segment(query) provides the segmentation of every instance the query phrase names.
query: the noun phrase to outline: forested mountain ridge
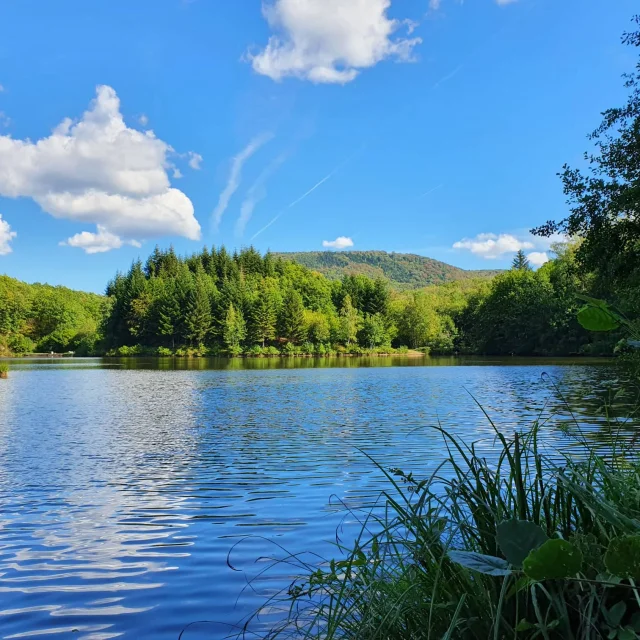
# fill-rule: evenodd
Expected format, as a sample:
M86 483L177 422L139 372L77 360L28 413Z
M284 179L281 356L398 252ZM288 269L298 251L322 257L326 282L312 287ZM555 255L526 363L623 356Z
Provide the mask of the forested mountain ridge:
M431 285L472 278L493 277L502 271L498 270L465 270L431 258L415 254L393 253L382 251L345 251L341 252L321 251L297 252L275 254L285 259L294 261L322 274L333 280L338 280L347 275L364 275L370 278L385 278L394 289L416 289Z

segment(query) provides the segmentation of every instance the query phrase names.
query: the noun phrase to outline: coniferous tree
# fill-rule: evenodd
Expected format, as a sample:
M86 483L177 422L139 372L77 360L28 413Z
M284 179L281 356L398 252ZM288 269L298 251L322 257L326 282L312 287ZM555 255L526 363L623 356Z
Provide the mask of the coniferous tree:
M306 337L306 333L304 307L302 297L298 291L290 289L287 293L284 299L280 319L280 325L279 332L282 337L295 344L303 341Z
M520 249L516 254L512 262L512 269L519 270L530 271L531 269L530 263L522 249Z
M211 308L211 302L204 277L204 272L200 272L196 275L194 284L188 293L184 313L184 319L185 335L190 344L195 345L202 345L210 331L212 323Z
M175 348L175 342L179 332L181 310L179 301L176 292L176 288L173 281L169 280L164 283L164 289L156 304L156 321L158 334L168 341L171 348Z
M251 329L250 333L252 342L262 343L263 348L266 341L273 340L276 336L277 311L275 297L271 291L263 285L251 309L250 322Z

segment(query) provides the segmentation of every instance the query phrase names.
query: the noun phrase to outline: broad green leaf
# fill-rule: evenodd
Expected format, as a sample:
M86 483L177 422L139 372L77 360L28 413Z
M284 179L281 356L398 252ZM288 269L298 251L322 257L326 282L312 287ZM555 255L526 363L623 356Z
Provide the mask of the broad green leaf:
M618 640L636 640L638 635L631 629L626 627L618 630L617 636Z
M468 569L488 575L497 576L503 576L510 575L512 572L507 561L501 558L481 554L473 552L457 551L450 551L448 555L452 561Z
M619 328L619 321L610 313L608 309L604 309L600 307L589 306L585 306L577 313L577 318L582 327L590 331L606 332Z
M608 624L613 627L618 627L620 624L626 612L627 607L624 602L618 602L610 608L606 613L606 616Z
M500 548L509 563L517 567L521 567L524 560L532 550L536 549L549 539L546 533L537 524L523 520L514 519L502 522L497 528L497 541Z
M622 578L627 578L640 579L640 535L634 535L617 538L611 541L604 558L606 568L611 573Z
M537 581L566 578L575 575L580 571L583 559L582 552L574 545L564 540L558 539L550 539L537 549L533 550L523 562L524 574Z

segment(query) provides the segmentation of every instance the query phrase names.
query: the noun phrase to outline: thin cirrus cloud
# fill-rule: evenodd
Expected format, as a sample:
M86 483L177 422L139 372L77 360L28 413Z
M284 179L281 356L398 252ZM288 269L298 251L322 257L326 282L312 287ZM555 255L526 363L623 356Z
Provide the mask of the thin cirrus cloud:
M7 221L3 219L0 213L0 256L7 255L12 252L11 241L17 237L17 232L12 231L11 227Z
M182 191L171 187L167 170L175 166L168 158L173 152L171 146L156 137L152 131L143 132L127 127L120 111L120 101L113 87L97 86L95 99L79 120L64 119L49 136L33 142L29 139L15 139L8 135L0 135L0 195L12 198L26 197L34 200L43 210L54 217L85 224L96 224L97 233L80 234L68 239L65 244L82 248L89 253L106 251L153 237L175 235L194 240L200 239L200 226L195 217L192 202Z
M274 159L259 175L252 185L248 189L240 208L240 214L236 223L236 236L241 237L244 233L245 229L251 218L254 210L258 203L264 199L267 195L266 185L268 181L275 173L287 158L287 154L283 153Z
M263 5L263 14L273 32L265 48L258 53L247 56L256 72L277 81L287 77L294 77L316 83L345 84L354 80L362 69L370 68L386 59L394 59L401 62L413 61L414 48L422 42L421 38L394 35L403 27L409 36L415 27L415 23L388 18L387 12L391 5L391 0L275 0L271 3Z
M353 241L350 237L342 236L338 236L335 240L331 241L323 240L322 247L329 249L336 249L341 250L355 246Z
M252 139L247 146L232 159L230 173L226 184L219 197L218 203L213 212L213 219L214 227L217 231L232 197L237 190L241 183L243 167L247 160L257 152L260 148L274 137L272 133L263 133Z

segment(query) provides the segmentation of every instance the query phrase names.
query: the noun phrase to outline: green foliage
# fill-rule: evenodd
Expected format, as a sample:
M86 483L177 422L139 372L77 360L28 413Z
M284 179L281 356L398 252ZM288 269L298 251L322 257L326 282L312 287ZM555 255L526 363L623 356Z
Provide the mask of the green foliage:
M101 324L110 304L104 297L93 294L73 291L66 288L37 284L30 285L5 276L0 276L0 342L6 345L11 352L19 355L36 351L47 351L65 352L76 349L80 345L93 348L102 338L102 329Z
M241 310L236 310L233 304L230 304L226 314L223 335L224 342L232 356L241 354L241 344L244 340L247 334L245 321Z
M530 553L545 543L549 539L546 533L538 524L524 520L513 519L502 522L498 525L497 530L496 540L501 551L509 563L516 567L521 567L524 561Z
M637 294L640 277L640 197L639 181L640 173L640 62L636 62L635 70L625 76L626 86L629 91L627 102L623 106L605 111L600 126L588 137L594 142L595 150L584 155L589 168L585 171L565 165L561 175L570 210L569 216L559 222L550 221L533 232L547 236L559 232L582 239L578 252L578 258L583 272L596 274L597 293L602 294L615 290L638 303ZM623 43L635 48L636 56L640 49L640 29L623 35ZM634 22L640 25L640 16L635 16Z
M512 262L512 269L530 271L531 269L530 263L522 249L517 251L517 252Z
M604 560L607 569L612 575L623 578L631 578L640 580L640 535L634 535L632 536L626 536L612 540L607 550Z
M538 548L532 550L523 562L523 572L530 578L537 581L542 581L567 578L577 575L581 571L583 559L582 552L570 542L560 539L552 539L547 541Z
M305 252L276 254L285 259L294 261L308 268L318 272L333 280L341 280L346 276L364 276L368 279L388 282L396 290L413 289L460 280L493 276L497 274L497 270L467 271L427 257L412 254L390 253L382 251L347 251L345 252ZM382 309L371 309L367 313L381 313ZM354 304L358 306L352 292L349 292L354 300Z

